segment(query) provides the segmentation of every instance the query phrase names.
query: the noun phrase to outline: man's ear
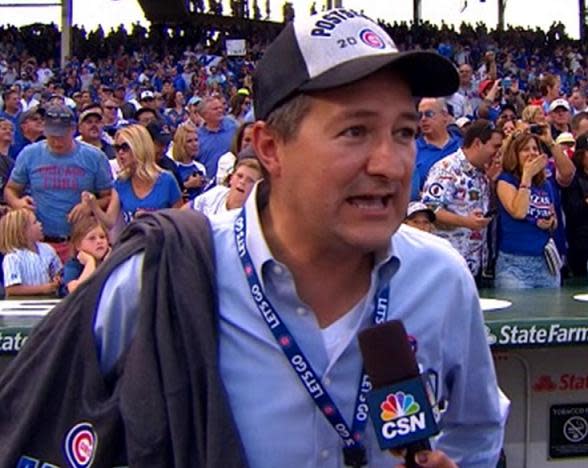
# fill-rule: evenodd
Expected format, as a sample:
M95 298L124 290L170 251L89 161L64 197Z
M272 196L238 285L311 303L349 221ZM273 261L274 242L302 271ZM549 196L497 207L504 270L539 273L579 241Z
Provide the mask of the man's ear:
M253 127L253 144L257 157L262 165L270 176L276 176L280 174L281 168L281 164L279 154L279 149L280 141L276 134L269 128L265 122L261 121L257 121Z

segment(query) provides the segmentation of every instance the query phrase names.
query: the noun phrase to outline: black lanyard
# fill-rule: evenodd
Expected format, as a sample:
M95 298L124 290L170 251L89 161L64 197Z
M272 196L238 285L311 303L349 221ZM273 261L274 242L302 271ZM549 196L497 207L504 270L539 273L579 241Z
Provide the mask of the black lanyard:
M343 440L345 465L356 467L367 465L367 457L365 448L361 440L367 423L368 415L366 395L371 389L371 384L363 369L358 389L352 426L348 426L331 397L321 383L319 378L292 335L265 294L252 261L245 242L246 234L246 215L243 208L235 223L234 229L235 239L243 269L249 285L251 295L266 324L308 393L328 421ZM387 318L389 298L389 286L385 286L375 297L374 303L373 324L383 323Z

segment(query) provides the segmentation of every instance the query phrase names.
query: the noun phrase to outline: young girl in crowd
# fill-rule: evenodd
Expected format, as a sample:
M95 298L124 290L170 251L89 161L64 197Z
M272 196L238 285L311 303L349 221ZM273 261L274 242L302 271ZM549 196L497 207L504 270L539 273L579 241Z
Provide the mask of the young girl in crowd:
M89 277L106 257L110 251L108 237L106 228L94 216L87 216L81 218L72 226L71 237L72 250L75 255L64 265L63 281L64 287L63 295L71 293L84 281Z
M238 161L234 172L230 177L228 186L220 185L209 190L186 204L183 209L193 209L201 212L208 216L218 214L242 207L256 182L262 177L261 167L259 161L255 158L245 158Z
M37 219L33 211L22 208L7 213L0 220L0 251L5 254L2 264L4 276L5 291L7 297L16 296L55 295L60 285L61 262L55 251L49 244L41 242L43 235L42 225Z

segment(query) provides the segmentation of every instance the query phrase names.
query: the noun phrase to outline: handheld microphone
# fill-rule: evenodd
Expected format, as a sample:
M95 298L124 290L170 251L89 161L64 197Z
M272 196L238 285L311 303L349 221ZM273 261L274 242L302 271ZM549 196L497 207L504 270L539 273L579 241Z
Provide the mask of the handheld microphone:
M431 449L428 438L439 432L423 380L420 375L417 362L402 321L394 320L363 330L359 335L359 345L363 358L365 370L372 383L372 390L367 396L370 414L381 450L406 449L405 462L407 468L419 468L414 456L418 451Z

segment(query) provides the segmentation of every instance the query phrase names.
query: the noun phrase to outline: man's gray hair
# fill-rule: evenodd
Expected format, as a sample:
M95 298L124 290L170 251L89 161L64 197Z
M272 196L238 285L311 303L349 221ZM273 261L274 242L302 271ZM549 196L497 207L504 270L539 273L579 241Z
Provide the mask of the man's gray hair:
M266 123L270 130L274 132L283 142L287 142L296 137L302 121L309 111L311 106L311 100L309 96L304 94L299 94L280 105L271 112L266 119Z

